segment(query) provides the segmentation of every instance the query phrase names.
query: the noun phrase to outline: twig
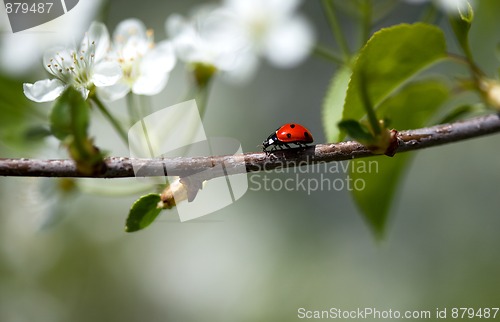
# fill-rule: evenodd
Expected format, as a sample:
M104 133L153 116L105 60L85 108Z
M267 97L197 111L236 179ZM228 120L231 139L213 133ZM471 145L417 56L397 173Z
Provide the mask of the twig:
M0 176L60 177L124 178L129 177L160 176L168 175L185 177L195 175L197 179L209 179L219 177L223 175L276 169L282 167L292 167L323 162L339 161L374 156L372 152L358 142L351 141L331 144L320 144L309 147L274 151L270 153L256 152L234 155L199 157L188 157L145 159L134 159L123 157L110 157L105 159L106 169L101 173L93 176L83 175L76 170L75 163L71 160L0 159ZM493 114L458 122L413 130L402 131L398 133L398 146L396 153L411 151L465 140L494 133L500 132L500 115ZM140 169L136 175L133 168Z

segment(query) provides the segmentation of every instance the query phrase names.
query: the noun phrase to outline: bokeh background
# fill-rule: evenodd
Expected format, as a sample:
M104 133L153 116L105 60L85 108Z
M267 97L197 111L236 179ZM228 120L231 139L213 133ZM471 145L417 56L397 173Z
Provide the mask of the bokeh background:
M321 310L335 307L343 310L371 307L381 310L435 310L439 308L468 307L500 307L500 233L500 170L499 136L495 135L418 152L398 192L385 238L377 242L347 191L317 191L308 195L305 191L249 191L237 202L211 215L181 224L174 212L163 213L151 227L138 233L124 233L124 223L130 206L139 194L124 196L122 192L132 185L133 179L101 180L80 180L82 194L56 197L51 191L57 181L50 179L20 178L0 178L0 322L41 321L295 321L298 308ZM325 141L321 121L321 103L336 67L318 57L312 57L295 69L277 69L263 62L256 76L249 83L237 85L219 79L215 81L204 121L208 136L232 137L240 141L245 151L255 151L264 138L280 124L292 121L307 125L318 143ZM110 0L103 19L111 31L124 18L137 17L154 29L156 40L165 39L164 20L173 12L184 14L202 1L126 1ZM495 76L499 65L495 50L500 40L500 6L497 0L476 1L476 14L472 34L473 52L482 69ZM65 157L55 143L21 145L14 131L0 140L0 157ZM23 62L6 60L7 29L2 34L2 82L15 85L0 88L0 100L4 99L7 90L23 90L18 84L43 78L41 62L16 74L6 66ZM184 67L178 64L165 91L152 99L156 109L178 102L187 82ZM330 45L334 44L319 1L307 0L299 9L314 25L317 39ZM115 155L129 155L98 113L94 113L92 133L97 139L97 144ZM416 21L422 13L423 7L400 2L392 14L376 26ZM345 13L340 17L345 30L355 39L355 21ZM23 113L47 114L51 105L39 104ZM125 102L119 101L111 105L116 114L125 116ZM267 173L268 178L286 179L296 174ZM16 112L8 109L0 117L8 120ZM20 45L16 61L27 56ZM21 96L18 105L28 105L28 101ZM441 24L449 36L449 28L444 20ZM450 50L457 48L451 39Z

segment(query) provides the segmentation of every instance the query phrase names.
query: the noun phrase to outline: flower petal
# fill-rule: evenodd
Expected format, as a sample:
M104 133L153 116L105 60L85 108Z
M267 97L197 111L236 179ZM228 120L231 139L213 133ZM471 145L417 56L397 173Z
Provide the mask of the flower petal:
M173 47L171 43L167 41L164 41L159 43L151 50L144 56L140 64L140 73L143 74L153 75L156 74L164 74L169 72L175 67L176 59Z
M200 51L201 43L200 45L201 40L193 26L182 16L177 14L172 14L167 20L165 24L167 32L171 39L172 39L175 52L178 58L185 62L193 62L193 57Z
M119 82L115 84L110 86L100 87L97 88L97 93L99 97L107 101L114 101L124 97L130 91L130 87L126 84L123 82Z
M85 101L86 99L87 101L88 96L90 92L87 88L83 87L80 87L76 89L81 93L81 94Z
M119 23L116 28L113 34L113 39L115 43L121 43L132 37L143 39L147 39L147 31L145 25L139 19L131 18L132 19L127 19Z
M227 0L223 3L238 16L238 18L247 23L250 22L255 21L255 18L262 18L269 14L273 19L285 17L291 15L298 7L302 2L299 0L254 0L250 1L246 0Z
M165 23L165 28L170 38L174 38L181 34L185 33L188 29L191 29L191 27L187 20L182 16L178 14L171 14L167 19Z
M469 4L470 3L466 0L436 0L437 4L443 9L448 12L448 13L457 15L461 12L467 12L467 8Z
M132 93L140 95L155 95L163 90L169 78L169 74L165 74L161 75L154 75L155 77L150 76L152 75L141 75L134 83L132 89Z
M82 41L80 49L87 51L94 41L95 45L95 60L99 61L103 59L108 51L110 46L110 37L108 31L106 27L103 23L97 22L93 22L90 26L88 31L86 35Z
M102 62L95 65L94 68L92 79L93 84L98 87L114 85L117 81L119 81L122 76L122 71L120 66L118 62Z
M295 66L307 57L312 47L314 39L313 31L307 20L299 16L293 18L283 22L272 30L266 40L266 44L264 50L265 55L273 65L286 68Z
M31 100L37 102L47 102L52 101L58 98L65 89L67 87L60 80L56 79L48 79L44 80L38 81L33 84L27 83L23 83L23 90L26 97Z
M242 33L236 27L235 21L231 19L232 15L226 10L209 6L205 6L196 11L191 20L187 20L179 15L171 15L166 22L167 31L172 39L172 41L176 55L181 60L188 63L201 63L213 65L218 68L223 69L218 62L224 62L229 57L231 61L233 56L237 56L242 48L248 47L245 37L242 37Z
M259 62L258 57L249 51L245 52L241 52L235 59L231 60L227 60L224 64L220 63L219 66L221 66L221 71L224 71L223 76L231 82L236 83L242 84L248 81L255 75ZM231 61L231 65L227 63Z

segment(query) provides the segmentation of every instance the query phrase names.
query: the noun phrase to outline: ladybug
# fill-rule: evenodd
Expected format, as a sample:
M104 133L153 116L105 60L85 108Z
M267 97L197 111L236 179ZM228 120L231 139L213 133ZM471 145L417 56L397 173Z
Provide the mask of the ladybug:
M285 146L285 147L290 148L289 144L295 144L300 146L308 144L313 142L313 138L309 130L303 126L299 124L295 123L287 123L280 127L265 140L263 142L263 151L267 153L266 149L271 145L274 149Z

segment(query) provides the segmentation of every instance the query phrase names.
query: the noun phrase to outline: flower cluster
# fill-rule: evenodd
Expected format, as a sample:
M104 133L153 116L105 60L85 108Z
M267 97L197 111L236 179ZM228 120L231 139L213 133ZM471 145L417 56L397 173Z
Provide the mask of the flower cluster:
M175 62L175 56L169 42L161 43L155 46L150 32L146 31L141 21L131 19L122 22L115 31L113 45L111 45L110 36L105 25L97 22L92 23L78 49L57 48L49 51L44 55L44 68L56 78L38 81L34 84L24 83L24 93L30 99L36 102L45 102L55 100L68 86L72 86L81 91L84 98L88 97L89 93L95 90L104 98L114 100L122 97L131 91L137 94L155 94L164 87L168 78L168 73L173 69Z
M310 52L314 39L313 29L305 18L295 12L301 1L298 0L225 0L223 5L214 7L203 7L198 10L189 18L185 18L177 14L172 15L167 19L166 26L167 32L172 38L179 59L190 64L208 64L225 73L233 79L238 80L245 80L252 76L256 69L259 57L264 57L274 66L286 68L295 66L304 60Z
M70 49L57 48L46 53L44 57L44 67L55 78L24 84L24 93L30 99L37 102L45 102L55 100L68 86L72 86L80 91L85 98L95 93L105 100L115 100L123 97L129 92L142 95L153 95L159 93L165 86L178 58L196 72L197 68L209 73L205 76L210 79L214 73L219 72L227 75L233 80L245 80L252 76L256 69L260 57L266 58L271 64L280 67L293 67L306 58L312 46L313 40L313 31L307 20L296 12L301 0L225 0L222 4L215 6L204 6L195 11L193 15L187 18L177 14L169 16L165 25L170 39L155 44L152 30L147 30L142 22L136 19L128 19L119 24L113 34L112 41L105 24L93 22L79 47Z

